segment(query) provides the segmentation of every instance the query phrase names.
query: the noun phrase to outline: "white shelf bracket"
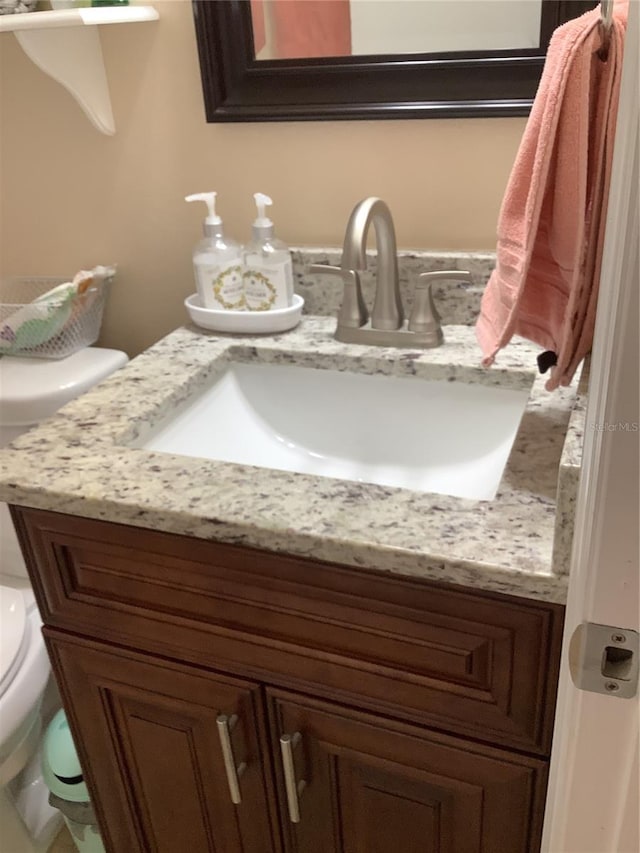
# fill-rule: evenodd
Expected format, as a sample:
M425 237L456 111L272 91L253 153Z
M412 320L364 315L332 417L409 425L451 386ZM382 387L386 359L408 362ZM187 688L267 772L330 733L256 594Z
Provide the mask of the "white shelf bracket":
M156 21L160 17L153 6L136 5L126 6L73 8L6 15L0 16L0 32L14 32L26 55L46 74L66 88L76 100L95 127L105 135L114 135L115 128L99 33L99 25Z
M97 27L71 27L69 28L16 30L15 35L26 54L40 69L67 89L76 100L92 123L101 132L109 136L116 133L100 38Z

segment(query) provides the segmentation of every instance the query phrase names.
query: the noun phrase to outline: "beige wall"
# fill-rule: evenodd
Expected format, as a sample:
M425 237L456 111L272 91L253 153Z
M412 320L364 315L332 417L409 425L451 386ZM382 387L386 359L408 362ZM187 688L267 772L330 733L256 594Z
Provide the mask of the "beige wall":
M182 299L192 291L191 249L200 235L202 210L181 200L189 192L217 189L227 232L245 240L253 214L252 192L260 190L274 196L273 214L279 236L291 244L340 245L348 214L360 198L374 194L385 198L393 211L401 248L494 249L496 220L503 191L526 120L518 119L270 123L211 125L205 120L190 2L158 2L161 19L156 23L102 27L101 34L117 130L115 137L105 137L94 129L70 95L28 61L11 34L0 34L1 154L1 268L3 274L64 274L93 264L118 262L119 273L106 315L102 343L136 353L185 320Z

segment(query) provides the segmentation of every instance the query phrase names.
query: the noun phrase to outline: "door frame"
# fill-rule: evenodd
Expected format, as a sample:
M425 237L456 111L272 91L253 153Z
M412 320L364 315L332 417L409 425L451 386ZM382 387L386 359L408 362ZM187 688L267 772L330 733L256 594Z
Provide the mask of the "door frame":
M616 136L587 408L581 479L579 488L556 717L542 849L546 853L635 853L640 849L638 810L638 735L640 720L638 696L630 700L578 690L569 673L569 640L579 623L590 622L640 631L638 531L638 319L640 200L638 167L640 107L636 88L640 74L640 3L631 1L630 6ZM629 423L629 432L618 425Z

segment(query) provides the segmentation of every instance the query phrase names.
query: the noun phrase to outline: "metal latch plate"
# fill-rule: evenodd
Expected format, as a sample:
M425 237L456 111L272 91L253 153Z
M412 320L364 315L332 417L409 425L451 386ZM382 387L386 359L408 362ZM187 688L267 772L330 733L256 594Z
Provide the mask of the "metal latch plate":
M576 629L571 638L569 650L569 666L573 683L580 689L612 696L618 698L632 698L636 695L638 687L640 635L637 631L629 629L583 622Z

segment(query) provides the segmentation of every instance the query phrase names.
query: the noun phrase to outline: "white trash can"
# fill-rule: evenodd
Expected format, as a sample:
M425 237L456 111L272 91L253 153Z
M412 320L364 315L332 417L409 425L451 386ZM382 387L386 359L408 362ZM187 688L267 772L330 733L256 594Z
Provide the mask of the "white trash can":
M43 778L50 792L49 804L61 812L79 853L105 853L93 809L64 711L60 710L53 718L48 726L44 737L42 759Z

